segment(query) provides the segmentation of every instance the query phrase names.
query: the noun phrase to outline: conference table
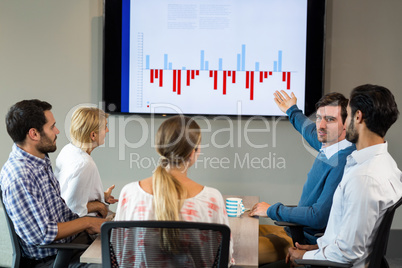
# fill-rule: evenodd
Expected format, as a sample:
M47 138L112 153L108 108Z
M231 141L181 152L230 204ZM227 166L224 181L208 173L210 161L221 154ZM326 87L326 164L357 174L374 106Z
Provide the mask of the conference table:
M233 257L235 260L235 267L258 267L258 229L259 221L258 217L252 217L248 216L248 210L244 214L239 217L229 217L229 226L230 226L233 243L234 252ZM80 257L80 261L83 263L95 263L102 264L101 249L101 240L99 235L94 241ZM259 196L254 196L224 195L224 199L231 197L243 198L243 203L246 209L250 209L254 204L259 202Z

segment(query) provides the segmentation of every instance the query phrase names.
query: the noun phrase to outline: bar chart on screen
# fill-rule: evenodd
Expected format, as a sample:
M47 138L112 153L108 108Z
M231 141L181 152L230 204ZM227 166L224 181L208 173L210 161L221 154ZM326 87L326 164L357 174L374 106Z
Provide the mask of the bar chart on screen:
M195 79L203 73L213 80L213 90L218 90L218 79L221 75L221 83L219 87L223 95L227 95L228 83L236 84L236 74L244 76L245 80L244 88L249 90L250 93L249 98L250 101L254 100L254 86L255 82L263 83L265 79L267 79L275 74L275 76L279 76L286 85L287 90L291 90L291 71L282 71L282 51L278 51L278 59L272 63L273 68L270 70L260 70L260 62L255 62L255 70L246 70L245 65L246 45L242 45L241 53L236 55L237 61L237 65L236 69L230 70L223 70L223 58L218 58L218 69L212 70L209 69L209 61L205 60L205 50L200 51L200 68L195 70L194 69L190 70L184 66L179 69L173 67L173 63L168 61L168 54L164 54L164 60L163 69L155 69L150 67L150 55L146 55L146 67L145 69L149 71L149 83L157 83L160 87L164 87L163 79L164 75L172 75L172 92L181 95L182 87L191 87L191 80Z
M275 12L269 13L270 6L260 1L251 1L268 6L265 12L247 12L249 5L241 2L234 4L229 0L218 3L211 1L202 2L191 0L179 4L173 1L161 2L162 11L141 9L141 4L132 10L132 18L130 32L130 88L129 92L130 104L130 112L148 112L158 103L158 113L170 113L234 115L238 114L239 102L242 109L241 114L246 115L282 114L272 102L272 94L277 90L285 90L296 93L303 102L305 79L305 39L300 38L300 32L305 31L305 17L299 20L304 23L288 25L286 16L277 17ZM178 109L174 111L169 108L164 109L163 104L170 107L174 106ZM292 12L287 11L282 13L292 17ZM153 19L144 16L143 14L153 14ZM273 5L276 1L267 1ZM269 25L279 25L274 28ZM269 101L273 105L266 105Z

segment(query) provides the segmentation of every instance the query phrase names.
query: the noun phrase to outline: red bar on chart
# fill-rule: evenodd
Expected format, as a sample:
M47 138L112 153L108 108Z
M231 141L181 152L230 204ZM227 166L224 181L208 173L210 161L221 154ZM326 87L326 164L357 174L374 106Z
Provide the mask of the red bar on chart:
M181 70L178 70L177 85L177 94L180 95L181 93Z
M155 69L155 78L158 78L158 69Z
M187 86L190 86L190 70L187 70Z
M286 72L282 72L282 80L283 82L286 81Z
M260 83L264 82L263 81L263 76L264 72L262 71L260 71Z
M269 73L269 74L271 77L273 73L272 72L271 70Z
M177 70L173 70L173 92L176 92L176 82Z
M268 72L266 70L264 73L264 78L268 78Z
M246 71L246 87L248 90L249 86L249 75L250 71Z
M289 72L287 72L287 88L289 91L290 87L291 73Z
M231 76L231 71L227 71L227 75L230 76Z
M254 98L254 71L251 71L250 74L251 78L250 76L250 100L253 100Z
M211 69L209 72L209 77L213 77L213 71Z
M236 71L232 71L232 83L235 83L236 77Z
M154 70L152 69L150 69L150 83L153 83L154 81Z
M223 71L223 95L226 95L226 83L227 71Z
M217 90L217 85L218 73L215 69L214 74L214 90Z
M159 71L159 86L162 87L163 87L163 71L161 68Z
M191 70L191 79L194 79L195 77L195 70Z
M199 70L196 70L196 75L199 76Z

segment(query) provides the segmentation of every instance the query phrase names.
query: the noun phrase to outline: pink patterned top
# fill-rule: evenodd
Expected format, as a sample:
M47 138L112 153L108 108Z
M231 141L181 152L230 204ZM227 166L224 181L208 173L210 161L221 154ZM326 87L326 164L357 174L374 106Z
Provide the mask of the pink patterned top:
M187 221L213 223L225 224L229 226L229 223L224 201L222 195L217 189L205 186L204 186L203 190L195 196L185 200L181 212L182 220ZM144 191L140 186L138 181L137 181L124 186L120 194L119 201L114 221L129 220L155 220L155 214L153 208L153 200L154 196ZM233 250L233 244L231 240L230 247L230 265L234 264L234 259L232 258Z

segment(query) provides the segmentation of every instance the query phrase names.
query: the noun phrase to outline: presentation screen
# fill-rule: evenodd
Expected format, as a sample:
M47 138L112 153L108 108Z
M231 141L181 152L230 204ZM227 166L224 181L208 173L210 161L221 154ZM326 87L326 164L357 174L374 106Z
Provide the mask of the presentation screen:
M308 114L314 111L314 104L322 96L324 29L324 16L325 10L324 1L290 0L250 0L246 1L226 0L106 0L105 5L104 64L104 99L106 110L113 113L144 114L168 114L248 116L274 116L283 115L273 100L273 93L277 90L285 90L289 95L292 91L297 97L299 107Z

